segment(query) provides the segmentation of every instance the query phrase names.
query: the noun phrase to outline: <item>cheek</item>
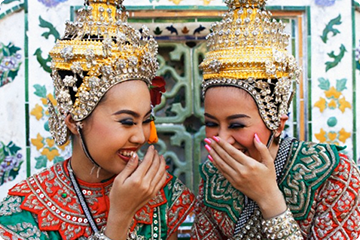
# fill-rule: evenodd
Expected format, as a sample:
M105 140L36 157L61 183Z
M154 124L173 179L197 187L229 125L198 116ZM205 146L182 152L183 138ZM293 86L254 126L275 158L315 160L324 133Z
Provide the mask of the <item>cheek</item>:
M239 131L233 134L234 139L241 145L247 148L248 149L250 149L254 147L253 143L254 133L252 131L248 131L242 130L244 131Z
M211 138L211 137L219 135L218 134L218 132L216 128L205 127L205 134L207 138Z
M145 124L147 125L143 125L143 132L147 142L148 138L149 139L151 132L152 131L156 131L157 133L157 131L156 127L155 129L151 129L154 127L151 127L151 124ZM155 125L154 126L155 128Z

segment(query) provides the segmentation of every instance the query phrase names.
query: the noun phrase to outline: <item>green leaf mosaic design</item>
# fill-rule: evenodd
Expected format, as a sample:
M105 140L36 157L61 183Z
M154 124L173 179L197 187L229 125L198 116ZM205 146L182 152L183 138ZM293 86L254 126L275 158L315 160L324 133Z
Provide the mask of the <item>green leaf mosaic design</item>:
M331 36L335 36L341 32L339 30L334 28L336 25L340 25L342 24L341 19L341 15L339 15L339 16L331 20L330 21L327 25L323 31L321 38L324 43L327 43L328 37L328 36L331 32L333 35Z
M1 4L8 4L14 2L20 2L20 0L4 0L4 2L3 0Z
M44 38L49 39L49 36L54 36L55 41L60 38L60 34L59 33L53 25L52 23L46 21L39 16L39 20L40 22L39 26L42 28L46 28L50 31L46 32L45 32L40 36L46 37Z
M334 59L335 60L331 62L329 61L325 63L326 67L326 72L331 69L335 67L340 63L344 56L347 51L344 45L342 44L340 47L340 53L337 55L336 56L333 50L330 54L329 52L328 55L329 57Z
M39 16L39 22L40 22L39 26L42 28L48 29L49 30L40 35L47 39L49 39L50 36L53 36L55 41L60 38L60 34L59 33L51 23L41 18L41 16ZM51 73L51 69L50 66L51 58L49 54L45 59L42 55L43 53L41 49L42 48L37 48L34 54L32 55L36 56L37 61L41 64L40 65L46 72Z

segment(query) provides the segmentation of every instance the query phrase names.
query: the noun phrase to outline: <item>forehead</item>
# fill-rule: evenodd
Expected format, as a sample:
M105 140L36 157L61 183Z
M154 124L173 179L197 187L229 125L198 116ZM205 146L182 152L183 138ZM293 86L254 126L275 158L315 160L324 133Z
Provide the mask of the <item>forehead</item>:
M144 81L140 80L129 80L124 82L114 85L104 96L101 102L103 104L115 104L119 106L136 106L136 105L140 106L144 105L148 107L150 106L150 93L147 85Z
M212 87L210 88L206 91L204 101L206 106L206 103L217 103L219 104L224 103L228 103L223 106L227 106L231 105L230 103L232 103L232 105L238 106L244 105L257 108L257 107L254 100L250 94L244 90L240 88L232 86L215 86L217 87Z

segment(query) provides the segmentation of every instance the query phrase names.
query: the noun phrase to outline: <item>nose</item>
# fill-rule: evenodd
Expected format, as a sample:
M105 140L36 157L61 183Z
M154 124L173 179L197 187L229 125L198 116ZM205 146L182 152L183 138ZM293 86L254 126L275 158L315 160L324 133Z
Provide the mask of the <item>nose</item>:
M145 133L144 129L145 130L143 125L139 124L135 129L134 127L134 133L133 131L132 135L129 140L130 142L142 145L143 143L144 145L146 138Z
M234 144L235 142L235 140L232 135L230 131L226 128L222 128L220 127L218 132L218 136L222 139L226 141L230 144Z

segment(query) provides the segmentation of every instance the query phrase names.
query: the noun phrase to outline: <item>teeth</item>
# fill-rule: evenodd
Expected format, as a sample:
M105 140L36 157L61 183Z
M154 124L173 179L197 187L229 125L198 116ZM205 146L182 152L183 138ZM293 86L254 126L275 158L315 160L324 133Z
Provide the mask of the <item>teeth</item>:
M134 151L122 151L119 153L125 156L130 157L134 154Z

